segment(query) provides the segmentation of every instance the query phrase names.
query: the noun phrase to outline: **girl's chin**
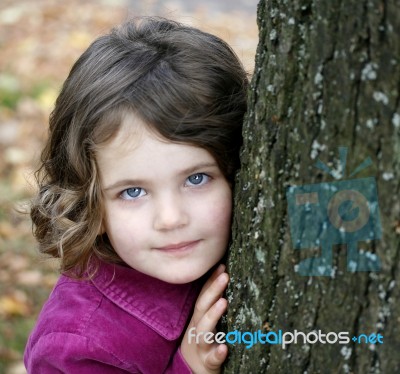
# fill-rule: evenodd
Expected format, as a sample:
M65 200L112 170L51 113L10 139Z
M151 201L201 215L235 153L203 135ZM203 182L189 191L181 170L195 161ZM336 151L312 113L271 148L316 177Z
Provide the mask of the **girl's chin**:
M173 284L185 284L190 283L200 278L201 277L186 276L188 277L169 277L166 279L161 279L168 283Z
M171 284L185 284L190 283L202 277L206 272L207 271L201 272L202 271L192 272L189 271L185 272L181 272L176 274L170 275L163 277L159 277L159 279Z

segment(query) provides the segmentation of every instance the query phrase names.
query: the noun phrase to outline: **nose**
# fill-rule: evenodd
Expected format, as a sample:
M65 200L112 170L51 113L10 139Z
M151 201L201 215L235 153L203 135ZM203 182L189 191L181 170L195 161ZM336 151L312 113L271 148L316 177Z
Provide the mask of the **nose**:
M189 216L187 211L187 207L183 200L179 196L173 195L167 195L159 198L155 207L154 229L161 231L172 230L183 227L187 225L189 221Z

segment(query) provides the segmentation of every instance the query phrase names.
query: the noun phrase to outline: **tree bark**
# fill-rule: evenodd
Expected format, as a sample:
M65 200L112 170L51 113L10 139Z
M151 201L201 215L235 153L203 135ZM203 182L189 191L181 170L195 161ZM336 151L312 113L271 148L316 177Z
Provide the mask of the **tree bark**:
M399 300L400 214L400 6L399 0L261 0L258 7L259 43L256 58L256 65L248 98L249 108L244 127L244 146L242 152L242 165L235 188L235 210L233 228L233 242L227 262L231 280L227 295L230 304L225 325L226 331L295 332L348 332L350 341L346 344L303 343L302 339L284 349L278 344L256 344L247 350L246 344L232 344L224 373L400 373L400 304ZM356 189L358 178L372 177L376 182L382 235L372 240L357 242L358 249L377 255L381 263L377 271L350 271L347 267L348 249L346 243L332 245L332 270L328 276L302 275L297 271L302 260L320 256L320 249L311 248L295 249L291 236L287 197L288 187L334 182L332 176L314 167L318 159L334 170L339 164L339 147L348 147L346 180L352 180ZM359 343L350 339L354 336L373 333L383 335L383 342ZM350 173L369 156L373 164L350 179Z

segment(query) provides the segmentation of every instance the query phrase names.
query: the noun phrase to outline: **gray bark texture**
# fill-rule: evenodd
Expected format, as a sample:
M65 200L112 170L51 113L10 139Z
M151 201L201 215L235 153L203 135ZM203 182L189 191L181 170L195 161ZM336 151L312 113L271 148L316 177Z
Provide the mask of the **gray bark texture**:
M229 308L224 327L228 331L295 331L348 332L350 337L374 333L383 335L383 343L361 343L350 341L346 344L303 343L302 339L284 349L279 345L256 344L248 350L244 344L229 345L230 354L223 373L400 373L400 71L400 1L394 0L260 0L257 17L260 33L254 74L248 96L249 108L244 127L244 146L242 152L242 166L235 188L235 210L233 228L233 241L228 260L231 282L227 293ZM328 276L301 275L295 270L300 261L320 255L320 248L295 249L291 237L286 193L288 186L327 183L334 181L332 176L314 167L318 158L334 170L339 162L338 147L348 147L346 179L371 177L376 180L382 235L380 239L358 242L358 248L375 254L380 260L380 271L348 271L347 266L347 245L332 245L332 273ZM373 164L351 178L350 173L369 156Z

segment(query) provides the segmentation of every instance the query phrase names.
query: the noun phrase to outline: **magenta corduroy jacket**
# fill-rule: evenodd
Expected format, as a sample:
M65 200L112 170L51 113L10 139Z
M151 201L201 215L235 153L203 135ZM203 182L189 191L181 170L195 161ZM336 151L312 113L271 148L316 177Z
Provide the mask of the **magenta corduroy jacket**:
M94 279L81 281L61 276L42 310L35 327L30 336L25 350L24 361L29 374L66 373L92 374L121 373L161 373L188 374L192 372L180 354L179 345L199 291L198 283L175 285L164 282L143 274L131 268L111 264L101 263L98 273Z

